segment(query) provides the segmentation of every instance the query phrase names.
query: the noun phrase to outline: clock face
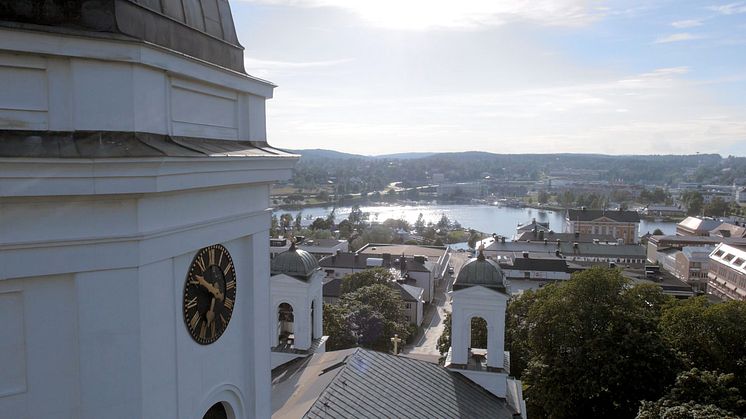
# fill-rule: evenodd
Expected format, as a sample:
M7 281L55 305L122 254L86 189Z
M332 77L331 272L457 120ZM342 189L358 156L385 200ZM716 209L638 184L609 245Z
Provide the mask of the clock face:
M213 245L202 249L195 255L185 281L183 302L184 320L189 333L196 342L205 345L213 343L220 337L227 327L232 315L236 294L236 276L232 258L226 249L220 245Z

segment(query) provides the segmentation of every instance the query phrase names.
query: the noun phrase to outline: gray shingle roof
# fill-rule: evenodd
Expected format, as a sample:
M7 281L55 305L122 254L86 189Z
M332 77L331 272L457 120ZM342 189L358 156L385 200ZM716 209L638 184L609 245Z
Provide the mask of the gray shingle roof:
M303 418L492 418L513 418L513 413L504 400L493 395L461 374L427 362L363 349L359 349L347 358L343 368L329 384L306 413Z

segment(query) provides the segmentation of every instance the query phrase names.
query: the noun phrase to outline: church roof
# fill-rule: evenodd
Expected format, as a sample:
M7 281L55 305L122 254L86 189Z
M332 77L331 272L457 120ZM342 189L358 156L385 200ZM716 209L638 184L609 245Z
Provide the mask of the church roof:
M297 384L293 381L295 391L281 408L273 413L275 417L285 417L305 411L304 418L396 418L400 417L415 418L512 418L514 413L505 400L497 397L461 374L429 362L359 348L351 351L338 351L314 355Z
M99 36L106 34L121 36L154 44L192 56L235 71L244 72L243 59L243 48L238 41L228 0L107 0L85 1L55 0L6 1L0 8L0 22L5 26L21 25L25 29Z
M283 274L302 279L307 279L315 272L320 269L317 261L315 257L304 250L296 249L294 242L288 250L277 255L272 259L271 266L271 275Z
M478 257L470 259L461 268L453 285L453 290L461 289L472 286L481 286L499 291L505 292L506 290L504 273L497 262L485 258L481 250Z

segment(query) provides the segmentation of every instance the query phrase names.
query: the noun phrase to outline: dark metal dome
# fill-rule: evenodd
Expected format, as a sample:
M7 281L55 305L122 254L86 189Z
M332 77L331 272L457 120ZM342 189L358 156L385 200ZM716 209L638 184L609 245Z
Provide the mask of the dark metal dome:
M40 26L23 27L28 30L61 31L75 30L84 34L116 34L158 45L237 71L244 72L243 59L243 48L238 41L228 0L18 0L0 1L0 24L31 24Z
M296 248L293 242L288 250L275 256L271 264L271 275L284 274L306 280L315 272L320 269L318 262L314 256L307 252Z
M481 286L503 292L506 292L505 276L500 267L496 262L485 258L481 250L478 257L468 260L462 267L453 285L453 289L456 290L472 286Z

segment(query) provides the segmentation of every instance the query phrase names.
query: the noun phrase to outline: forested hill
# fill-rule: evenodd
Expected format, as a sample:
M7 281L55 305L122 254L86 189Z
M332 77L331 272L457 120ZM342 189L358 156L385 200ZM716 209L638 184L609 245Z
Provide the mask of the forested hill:
M746 180L746 157L731 157L723 158L717 154L681 155L650 155L616 156L593 154L498 154L473 151L454 153L436 153L420 157L407 153L388 156L366 156L343 153L327 150L293 150L303 156L298 164L293 180L297 186L309 186L326 183L331 176L344 181L358 179L364 182L367 190L379 190L390 182L403 181L412 184L430 184L433 174L443 174L448 182L463 182L476 180L489 176L494 179L519 180L537 180L547 177L563 177L567 175L589 180L623 181L629 183L672 185L682 182L695 182L703 184L731 184L735 181L740 184Z

